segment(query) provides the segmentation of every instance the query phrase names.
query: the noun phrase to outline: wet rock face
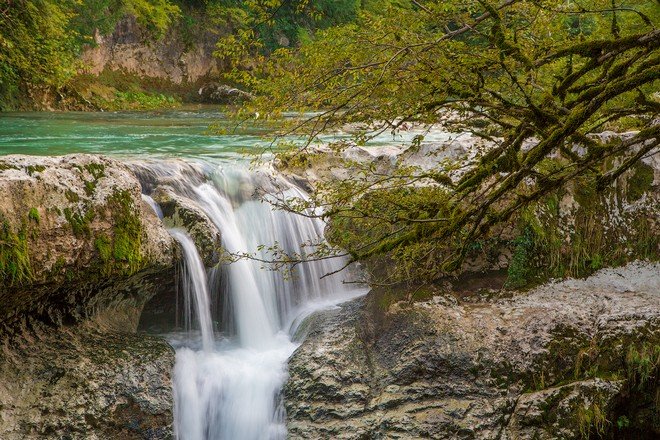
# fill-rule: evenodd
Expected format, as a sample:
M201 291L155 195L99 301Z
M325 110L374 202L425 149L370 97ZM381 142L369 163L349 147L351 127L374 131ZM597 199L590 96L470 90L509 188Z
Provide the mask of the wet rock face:
M159 278L173 269L176 253L173 241L150 207L141 200L139 182L125 166L114 160L97 156L75 155L56 157L17 156L5 156L0 159L0 254L0 321L7 327L27 316L42 316L58 325L90 318L110 308L117 310L127 309L127 313L114 313L118 318L137 309L152 295ZM121 318L113 325L123 331L137 326L137 318L129 322ZM105 326L112 326L108 315L104 321Z
M590 432L596 433L599 429L605 430L606 420L606 415L612 411L618 395L622 393L625 386L625 380L604 380L595 378L582 381L578 381L539 391L523 394L518 400L507 427L507 432L511 438L537 439L576 438L587 437Z
M384 306L376 291L359 301L314 317L308 338L290 359L290 379L284 391L290 438L315 438L376 439L380 438L491 439L576 439L599 435L608 438L656 438L660 431L657 415L653 416L658 366L644 382L635 373L647 361L653 365L654 350L660 350L660 265L633 263L624 268L603 270L586 280L549 284L526 293L469 304L438 296L422 303L398 302Z
M222 246L221 233L205 213L188 198L175 194L173 190L165 186L159 186L153 194L154 200L158 203L162 210L164 224L171 228L177 228L184 229L193 239L206 267L212 267L219 263Z
M174 350L163 340L145 335L105 333L80 328L57 332L45 329L25 333L23 340L5 340L2 346L3 354L0 358L0 438L7 440L21 440L30 438L107 439L172 439L172 411L173 403L170 374L174 363Z

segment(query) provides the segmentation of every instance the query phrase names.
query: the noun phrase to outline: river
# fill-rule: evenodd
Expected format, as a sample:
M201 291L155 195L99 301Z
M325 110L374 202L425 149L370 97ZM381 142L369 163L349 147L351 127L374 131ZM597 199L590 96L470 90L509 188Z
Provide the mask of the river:
M286 435L285 413L280 391L287 378L286 362L300 342L294 339L299 322L312 312L363 294L363 290L343 283L344 272L322 278L345 264L339 259L300 264L288 275L266 269L257 261L244 259L206 269L192 240L184 230L173 229L169 232L181 245L184 257L178 280L184 299L178 314L183 315L184 331L164 335L176 349L176 362L173 374L175 403L174 431L180 440L242 439L284 439ZM60 155L78 153L105 154L125 161L143 183L143 196L158 212L158 207L150 196L155 181L165 182L172 191L193 201L221 231L223 248L232 253L254 253L263 258L269 257L260 245L278 245L290 252L299 252L301 243L322 240L324 225L318 220L274 210L269 204L255 198L255 189L271 186L274 178L289 195L304 197L304 192L293 184L265 170L251 167L245 153L261 151L266 142L261 136L265 133L252 127L234 131L221 113L205 110L143 113L17 113L0 115L0 154ZM212 134L208 128L211 124L228 129L228 134Z

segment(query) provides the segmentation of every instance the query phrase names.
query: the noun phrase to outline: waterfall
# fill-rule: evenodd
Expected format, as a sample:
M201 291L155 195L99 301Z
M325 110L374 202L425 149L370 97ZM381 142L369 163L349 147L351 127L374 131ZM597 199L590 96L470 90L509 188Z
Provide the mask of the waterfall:
M171 234L182 244L185 260L181 278L185 312L194 310L197 326L183 338L171 340L177 351L174 375L175 414L175 432L179 440L273 440L286 438L285 416L280 390L287 378L286 361L297 347L291 336L303 317L316 310L364 293L342 283L343 273L322 277L344 266L341 258L299 264L285 277L281 272L267 270L255 259L242 259L206 271L190 237L174 229ZM287 252L300 252L302 243L315 242L322 237L324 225L321 221L277 210L254 196L256 188L283 192L283 196L304 195L300 189L271 173L233 166L230 170L206 163L185 163L178 161L134 164L134 169L148 191L162 183L195 203L220 230L224 249L233 254L250 253L261 259L270 258L264 248L277 244ZM211 321L219 323L215 339ZM194 298L194 309L190 304L185 298Z
M228 266L226 273L228 281L229 295L233 305L233 313L237 327L237 335L243 347L265 348L272 345L272 340L275 335L275 326L272 308L268 307L269 294L259 284L259 274L254 271L254 266L249 260L241 259ZM244 234L239 225L239 220L235 214L230 201L223 197L210 184L202 184L196 191L203 207L211 219L222 233L223 246L230 253L246 252L248 249Z
M183 267L181 279L183 291L186 326L188 331L192 331L192 326L193 316L197 319L201 336L202 346L205 351L210 351L213 347L213 332L210 308L210 303L208 291L206 274L204 266L193 241L185 232L177 230L169 230L170 233L180 244L184 254ZM194 303L194 316L192 312L191 302Z

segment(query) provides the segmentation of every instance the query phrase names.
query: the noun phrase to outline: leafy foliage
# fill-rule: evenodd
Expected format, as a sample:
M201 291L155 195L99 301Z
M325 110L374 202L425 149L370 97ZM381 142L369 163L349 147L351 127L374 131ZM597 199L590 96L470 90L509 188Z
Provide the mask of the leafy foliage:
M585 5L557 0L508 0L430 1L390 3L379 15L362 11L357 22L320 31L315 39L298 50L282 49L241 79L260 95L235 113L241 119L257 112L267 119L280 117L285 110L323 109L314 116L291 120L283 134L300 133L307 138L303 150L321 135L348 125L362 127L348 146L367 142L378 133L399 131L410 122L444 127L453 132L469 131L491 143L492 147L480 155L468 171L458 175L443 164L431 170L416 168L401 169L386 181L376 169L367 165L348 180L322 186L310 204L294 206L284 200L282 206L307 213L321 207L327 219L364 215L363 202L401 190L410 191L398 203L377 207L367 213L372 234L369 246L354 246L348 250L355 261L382 255L399 255L397 278L410 279L409 263L429 269L423 274L430 278L458 269L473 245L523 209L586 173L592 175L594 191L599 192L643 157L657 151L659 140L657 82L660 78L659 33L660 12L654 0L627 2L594 0ZM590 134L633 114L639 122L639 133L628 139L603 140ZM447 191L447 200L439 210L418 186L424 180ZM408 197L423 197L425 202L407 205ZM432 210L417 218L420 203ZM605 166L616 156L616 167ZM548 158L560 159L547 168Z
M93 42L93 34L97 29L103 34L113 30L118 20L126 14L134 14L141 25L157 38L161 37L179 13L179 8L168 0L12 0L0 4L0 110L15 107L18 100L30 93L32 87L51 87L56 89L62 87L77 71L77 56L83 44Z
M74 27L79 33L89 39L97 30L103 35L108 34L113 31L117 22L123 17L128 14L135 16L140 24L157 38L163 35L180 13L180 8L169 0L84 0L71 11L75 13Z
M14 100L27 80L36 85L61 85L73 73L75 33L70 31L68 27L72 16L69 8L73 2L60 2L48 0L16 0L0 5L0 104Z
M297 47L302 43L311 41L313 34L318 30L355 21L362 6L360 0L296 0L292 1L276 0L254 0L245 2L232 0L209 1L208 13L217 27L226 31L218 43L217 53L230 67L237 68L229 78L236 79L244 69L250 70L265 60L265 56L283 47Z
M226 60L228 68L234 65L248 68L261 60L263 56L283 46L292 47L310 39L315 30L355 20L361 7L360 0L298 0L294 1L266 0L239 1L233 0L9 0L0 4L0 110L13 108L29 95L33 87L59 89L78 71L77 56L85 44L94 45L96 36L110 34L122 18L128 15L133 15L143 30L154 39L162 38L170 28L176 27L186 46L194 45L196 37L210 32L219 36L218 55Z

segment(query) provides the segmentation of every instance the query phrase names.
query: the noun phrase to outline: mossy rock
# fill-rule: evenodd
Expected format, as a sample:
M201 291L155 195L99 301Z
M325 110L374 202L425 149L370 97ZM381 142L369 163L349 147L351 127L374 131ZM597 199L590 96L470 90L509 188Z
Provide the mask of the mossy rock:
M152 211L142 203L140 184L127 167L116 161L99 156L81 155L57 157L5 156L2 163L7 165L0 172L0 191L4 196L0 202L0 295L4 299L0 305L0 321L9 326L11 320L20 320L21 315L61 307L63 315L84 316L72 308L88 310L88 305L94 298L94 285L99 293L114 283L122 283L135 275L170 271L175 265L175 249L174 242ZM54 294L67 289L75 294L78 304L68 304ZM148 289L140 289L141 282L137 276L134 284L137 297L144 294L143 301L149 300Z

